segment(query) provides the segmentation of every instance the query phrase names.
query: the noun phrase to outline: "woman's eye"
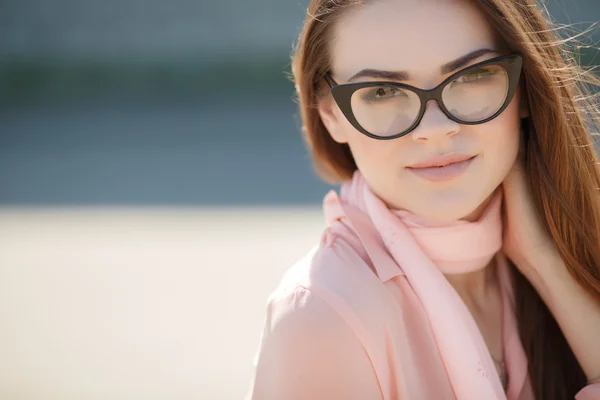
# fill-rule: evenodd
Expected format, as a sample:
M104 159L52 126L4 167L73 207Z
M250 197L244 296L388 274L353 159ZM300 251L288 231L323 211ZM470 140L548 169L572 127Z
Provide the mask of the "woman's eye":
M473 83L487 78L494 74L494 71L483 68L479 68L465 73L456 79L454 82L461 83Z
M392 93L393 89L389 88L377 88L375 91L375 98L383 98L388 96Z
M373 94L372 97L377 100L378 99L385 99L387 98L400 96L404 94L405 93L401 90L397 88L393 87L380 87L375 89Z

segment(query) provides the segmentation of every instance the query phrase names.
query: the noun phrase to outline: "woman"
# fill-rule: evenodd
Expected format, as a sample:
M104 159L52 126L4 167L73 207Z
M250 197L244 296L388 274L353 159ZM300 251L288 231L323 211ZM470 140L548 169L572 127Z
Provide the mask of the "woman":
M533 0L362 0L312 0L293 60L293 69L306 138L319 171L327 180L343 182L340 196L331 191L323 201L328 227L319 246L289 271L270 298L251 395L251 399L570 399L600 400L600 173L589 135L598 114L584 98L585 83L598 83L562 59L566 53L551 34L551 27Z

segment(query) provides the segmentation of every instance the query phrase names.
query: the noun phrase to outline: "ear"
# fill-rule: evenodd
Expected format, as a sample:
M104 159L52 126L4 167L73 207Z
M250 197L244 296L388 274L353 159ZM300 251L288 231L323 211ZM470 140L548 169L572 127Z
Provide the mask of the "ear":
M346 135L343 128L343 119L344 117L339 109L332 96L330 94L319 99L317 106L320 117L333 140L341 144L348 142Z

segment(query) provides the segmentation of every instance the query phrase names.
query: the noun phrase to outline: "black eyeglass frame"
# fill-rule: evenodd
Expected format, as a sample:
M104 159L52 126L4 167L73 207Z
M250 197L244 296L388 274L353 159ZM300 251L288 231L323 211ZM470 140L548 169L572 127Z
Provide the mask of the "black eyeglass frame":
M419 125L425 112L425 107L428 101L434 99L448 118L461 124L470 125L483 124L495 118L503 112L510 103L519 84L523 61L522 55L518 53L512 53L483 61L464 68L454 73L434 88L428 90L401 83L389 81L376 81L338 84L332 77L330 72L325 73L325 79L330 87L333 98L344 115L354 128L369 137L380 140L390 140L407 135ZM488 65L497 65L504 68L508 77L509 85L505 101L496 113L482 120L474 121L464 121L451 114L444 105L442 98L442 90L452 81L470 70L479 68ZM381 136L373 134L364 129L356 119L352 110L351 99L355 91L363 88L381 86L381 85L392 86L412 91L420 98L420 110L413 124L404 131L392 136Z

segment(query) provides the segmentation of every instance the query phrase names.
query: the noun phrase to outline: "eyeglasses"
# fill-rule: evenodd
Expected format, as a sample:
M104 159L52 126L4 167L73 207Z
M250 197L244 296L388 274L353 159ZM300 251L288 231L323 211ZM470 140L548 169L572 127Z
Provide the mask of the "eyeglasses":
M486 123L500 115L509 104L517 88L522 68L522 57L518 52L491 59L472 65L454 73L433 89L426 90L400 83L384 81L337 84L328 71L325 78L331 89L332 96L348 121L360 132L374 139L387 140L404 136L416 128L424 115L426 102L433 99L448 118L461 124L473 125Z

